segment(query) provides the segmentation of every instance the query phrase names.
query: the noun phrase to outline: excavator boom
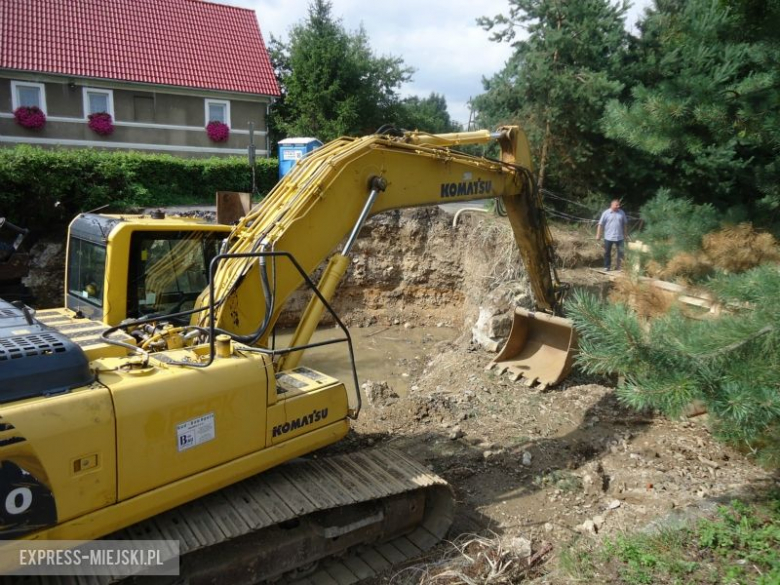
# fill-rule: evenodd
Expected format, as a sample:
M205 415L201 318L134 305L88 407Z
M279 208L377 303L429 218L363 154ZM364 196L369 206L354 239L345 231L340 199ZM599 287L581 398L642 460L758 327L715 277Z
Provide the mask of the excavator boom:
M531 171L530 151L525 136L518 127L504 127L493 133L483 131L436 135L414 132L398 136L380 135L338 139L304 157L267 197L240 221L228 238L230 256L217 269L214 287L216 302L216 327L264 346L287 299L303 282L299 274L281 261L272 262L264 257L234 257L282 250L292 255L307 274L311 274L341 242L345 235L350 234L342 250L331 257L319 286L330 299L348 266L347 256L360 228L369 216L393 209L502 197L538 308L551 314L557 310L558 285L552 265L552 239ZM510 341L500 359L515 377L520 372L529 380L552 385L565 376L571 363L573 336L568 336L565 346L555 341L556 351L550 352L543 339L561 340L560 326L573 330L561 319L552 330L548 319L534 319L534 313L520 310L515 315L515 342L521 336L541 342L529 345ZM316 298L302 317L292 345L305 345L316 328L323 308ZM501 146L501 161L475 157L450 149L460 145L481 144L497 140ZM295 367L303 352L295 352L282 359L281 369ZM201 315L199 325L206 326L206 317Z

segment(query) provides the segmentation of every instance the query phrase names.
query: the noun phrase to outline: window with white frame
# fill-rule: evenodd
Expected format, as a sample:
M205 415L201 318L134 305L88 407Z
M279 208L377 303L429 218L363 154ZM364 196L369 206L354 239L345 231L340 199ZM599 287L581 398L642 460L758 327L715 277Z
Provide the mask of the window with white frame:
M38 107L46 114L45 86L41 83L15 81L11 81L12 97L12 109L15 110L19 107Z
M205 112L206 124L213 121L218 121L230 126L230 102L222 100L207 100L205 102Z
M99 113L107 113L114 117L113 96L113 90L90 88L83 88L84 116L86 119L90 114Z

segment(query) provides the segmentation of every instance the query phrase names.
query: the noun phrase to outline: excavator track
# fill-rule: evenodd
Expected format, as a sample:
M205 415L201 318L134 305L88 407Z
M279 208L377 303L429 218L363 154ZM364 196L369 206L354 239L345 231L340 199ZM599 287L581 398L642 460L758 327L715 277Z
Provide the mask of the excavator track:
M181 576L175 577L142 577L142 583L200 584L205 583L258 583L269 582L299 585L349 585L372 577L395 565L417 557L443 539L452 523L454 505L451 488L444 480L396 450L379 448L331 457L293 461L141 522L106 537L110 539L179 540ZM125 578L118 576L60 577L57 582L90 585L134 582L139 577ZM51 578L28 578L25 583L51 583Z

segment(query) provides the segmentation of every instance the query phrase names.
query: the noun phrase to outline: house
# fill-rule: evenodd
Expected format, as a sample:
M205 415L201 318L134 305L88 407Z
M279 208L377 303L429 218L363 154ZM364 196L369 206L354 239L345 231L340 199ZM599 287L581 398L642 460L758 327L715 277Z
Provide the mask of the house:
M185 156L204 156L245 153L249 142L248 122L254 122L257 155L268 155L267 110L280 92L254 11L200 0L0 0L0 147L24 143L46 146L89 147L165 152Z

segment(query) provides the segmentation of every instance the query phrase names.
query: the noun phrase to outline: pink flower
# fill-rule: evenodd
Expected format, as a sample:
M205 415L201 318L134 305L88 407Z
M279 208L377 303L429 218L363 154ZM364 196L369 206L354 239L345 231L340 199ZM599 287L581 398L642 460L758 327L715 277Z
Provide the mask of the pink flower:
M89 128L98 134L104 136L112 134L114 130L112 116L106 112L92 113L88 117L89 122L88 123Z
M14 116L17 124L21 125L23 127L33 130L41 129L46 124L46 116L40 108L36 106L20 106L14 112Z
M215 142L224 142L228 140L230 130L228 125L218 121L212 121L207 124L206 129L208 137Z

